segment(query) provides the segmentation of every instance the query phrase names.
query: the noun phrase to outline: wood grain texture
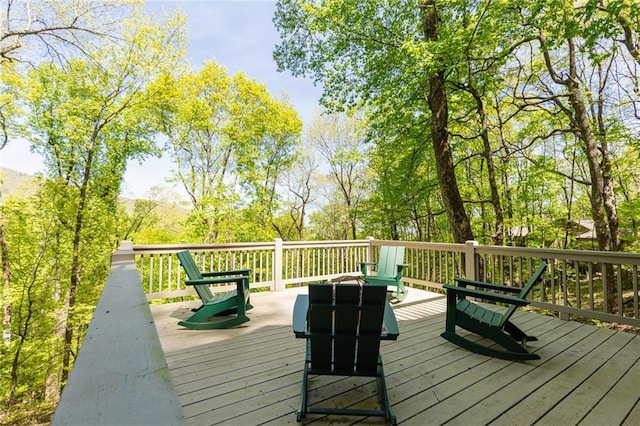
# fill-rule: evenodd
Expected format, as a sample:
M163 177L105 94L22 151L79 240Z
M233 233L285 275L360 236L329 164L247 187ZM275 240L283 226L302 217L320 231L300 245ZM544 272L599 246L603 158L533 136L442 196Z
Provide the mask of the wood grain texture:
M53 425L154 425L165 424L178 425L185 424L184 415L173 386L154 323L134 262L114 262L112 269L96 309L68 382L63 392L53 420Z
M529 343L528 349L540 354L541 360L518 362L502 360L472 353L450 343L439 336L445 326L445 303L442 295L411 289L406 300L393 306L400 329L400 338L394 342L382 342L381 348L390 400L400 425L483 425L487 424L590 425L594 424L633 425L640 417L640 397L636 389L640 374L640 336L559 319L522 310L516 312L513 318L523 330L538 337L539 341ZM297 424L296 418L305 349L303 339L295 339L292 327L293 304L297 294L306 291L306 287L282 291L252 294L251 320L246 326L228 330L193 331L180 329L177 320L189 314L190 303L151 306L175 387L189 425L272 425ZM377 399L375 383L363 378L318 377L310 381L311 404L319 402L358 406L369 405ZM384 424L384 419L313 415L308 414L304 422L318 424ZM477 339L484 344L491 343L469 333L468 339Z

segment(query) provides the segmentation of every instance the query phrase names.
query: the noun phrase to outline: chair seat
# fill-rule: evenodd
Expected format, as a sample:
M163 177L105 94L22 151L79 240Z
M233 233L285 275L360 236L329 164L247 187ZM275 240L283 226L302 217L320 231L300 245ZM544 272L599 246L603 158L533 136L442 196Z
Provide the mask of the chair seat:
M467 315L474 320L492 327L500 327L503 319L503 314L486 309L476 304L471 302L466 299L461 299L458 303L456 307L457 310Z
M237 289L235 289L227 292L214 294L211 298L207 303L208 304L213 304L222 303L226 301L228 301L232 299L237 298Z

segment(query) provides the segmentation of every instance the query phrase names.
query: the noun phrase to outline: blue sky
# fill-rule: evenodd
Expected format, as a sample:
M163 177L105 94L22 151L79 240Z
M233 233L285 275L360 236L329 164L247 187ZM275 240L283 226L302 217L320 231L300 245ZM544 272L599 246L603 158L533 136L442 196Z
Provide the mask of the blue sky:
M249 77L266 84L270 92L277 96L286 93L305 124L310 123L313 117L320 109L318 102L321 92L310 80L295 78L287 71L279 72L272 58L272 53L278 41L278 34L273 26L272 19L276 1L256 0L251 1L237 0L194 0L170 1L146 0L146 8L155 13L160 13L163 8L169 10L179 7L187 17L187 32L190 42L189 58L194 69L198 69L205 61L214 60L225 66L230 74L242 71ZM130 163L125 177L125 186L123 195L141 197L152 187L156 185L170 186L163 182L173 165L166 159L147 158L141 166L136 162ZM39 158L29 153L28 146L24 143L15 141L0 151L0 165L24 172L33 173L40 171L42 166Z

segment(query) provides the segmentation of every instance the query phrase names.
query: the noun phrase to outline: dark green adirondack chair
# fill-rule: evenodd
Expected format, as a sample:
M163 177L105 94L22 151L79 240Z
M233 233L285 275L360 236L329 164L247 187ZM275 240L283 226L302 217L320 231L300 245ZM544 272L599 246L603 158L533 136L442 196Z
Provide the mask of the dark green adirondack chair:
M250 270L246 269L229 271L201 272L197 266L189 251L183 251L176 254L188 278L185 283L194 287L203 303L188 320L180 321L178 324L191 329L217 329L233 327L249 321L245 311L253 307L249 302L250 291L249 284L249 276ZM216 284L228 284L235 283L236 289L223 293L213 294L209 286Z
M535 337L528 335L510 321L510 318L519 306L527 306L529 302L526 298L534 285L540 281L547 266L546 262L542 262L525 286L521 288L517 288L460 278L456 278L457 286L443 285L447 292L446 331L440 335L452 343L474 352L493 357L510 360L531 360L541 358L538 354L528 352L525 346L526 342L539 340ZM502 347L502 349L482 345L456 333L456 326L490 339ZM503 312L494 311L481 306L467 299L466 296L483 300L503 303L509 306L507 310Z
M361 262L361 270L364 280L370 284L393 287L393 296L400 301L405 299L408 291L401 279L404 267L409 266L404 263L404 247L400 246L381 246L378 262ZM372 275L370 271L371 267L375 267L376 273Z
M294 306L293 319L293 328L296 337L308 339L303 374L300 405L296 420L300 421L308 413L334 414L364 416L384 416L395 425L396 419L392 411L387 394L383 365L379 350L381 340L396 340L399 334L398 327L393 311L386 299L386 287L352 284L309 284L309 295L299 295ZM382 407L362 408L343 408L324 406L308 405L307 386L309 375L363 376L377 378Z

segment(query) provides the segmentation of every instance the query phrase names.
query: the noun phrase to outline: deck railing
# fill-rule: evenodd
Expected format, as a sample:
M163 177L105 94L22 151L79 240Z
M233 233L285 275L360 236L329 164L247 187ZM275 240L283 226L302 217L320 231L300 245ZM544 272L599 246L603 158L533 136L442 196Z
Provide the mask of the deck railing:
M542 283L531 295L532 306L554 312L564 319L574 316L640 327L639 301L638 297L640 254L576 250L545 249L480 245L473 240L463 244L451 244L378 240L287 242L277 239L271 242L257 243L133 246L147 299L162 299L196 294L184 285L184 274L174 253L183 250L190 250L203 271L247 268L252 270L251 287L279 291L290 285L303 285L309 282L325 280L344 275L360 275L360 262L375 261L380 247L386 245L400 245L405 247L405 262L409 265L404 274L404 280L408 285L439 291L444 283L452 283L454 277L461 276L513 286L520 286L525 283L539 262L543 259L550 264ZM225 291L230 288L222 286L217 291Z
M159 299L184 296L195 293L184 285L185 275L174 253L189 249L202 271L210 271L236 269L251 269L251 288L264 288L274 291L283 290L288 285L325 280L347 274L359 274L361 261L369 257L370 240L343 241L283 242L280 238L271 242L259 243L208 244L184 245L149 245L133 247L138 267L148 299ZM219 291L227 290L226 286L220 286Z
M360 262L376 259L380 246L401 245L405 247L406 281L408 285L440 290L443 283L451 283L456 275L515 286L523 285L542 258L550 264L540 285L531 296L533 306L558 313L566 319L573 315L640 327L638 289L640 254L484 246L472 241L465 244L441 244L367 239L354 241L281 242L202 245L134 246L125 241L113 257L110 273L86 336L54 416L52 425L91 424L185 424L184 417L168 374L166 363L147 301L193 294L183 285L184 277L175 253L187 249L194 254L202 270L252 268L252 287L282 290L288 285L297 285L344 275L358 275Z
M161 424L182 425L186 424L182 409L171 381L167 365L147 300L143 292L139 274L134 263L134 255L131 244L123 243L120 249L113 255L110 272L69 378L56 409L52 425L130 425Z

